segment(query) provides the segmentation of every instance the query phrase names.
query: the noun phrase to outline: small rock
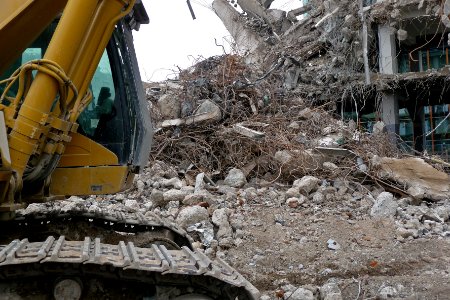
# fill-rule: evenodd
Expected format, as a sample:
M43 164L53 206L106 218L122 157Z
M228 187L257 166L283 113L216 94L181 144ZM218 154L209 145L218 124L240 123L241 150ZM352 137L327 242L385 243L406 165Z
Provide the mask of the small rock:
M219 106L212 101L207 99L203 101L203 102L199 107L195 113L197 115L202 114L209 113L215 116L213 120L213 121L217 121L221 120L222 116L222 112Z
M166 202L164 200L164 195L162 191L155 189L153 189L150 195L150 199L152 202L154 207L161 207L165 206Z
M225 184L230 186L238 188L244 186L247 182L245 174L239 169L235 168L234 168L230 170L227 176L224 181Z
M364 172L362 173L366 173L368 171L368 167L367 166L364 162L364 161L361 157L357 157L356 161L359 171Z
M342 247L335 241L336 240L330 239L327 241L327 245L328 249L333 250L338 250Z
M183 183L179 178L175 177L170 179L165 179L161 181L161 184L165 187L173 187L175 189L181 189L183 187Z
M284 226L286 221L285 220L282 215L278 214L277 214L274 216L275 222L276 223L280 224Z
M315 203L319 204L323 202L325 198L323 194L319 192L317 192L313 194L312 201Z
M300 179L295 180L293 184L293 187L295 187L299 189L301 191L303 191L308 194L318 188L318 184L321 182L320 179L317 178L312 176L305 176Z
M371 210L370 215L373 217L394 217L397 211L398 204L396 203L392 194L388 192L382 192L376 199L376 200Z
M313 112L310 108L306 108L301 111L300 111L298 115L299 119L303 120L307 120L311 118L312 118L313 114Z
M324 284L320 289L320 300L343 300L342 296L341 291L339 287L336 283L331 282Z
M426 190L423 188L425 187L417 186L412 186L407 189L407 193L413 197L419 200L421 200L425 198Z
M219 226L223 223L228 223L228 218L227 211L225 208L221 208L214 211L212 217L212 221L214 225Z
M334 171L338 169L339 167L335 164L331 162L324 162L323 164L323 168L326 170L330 171Z
M291 123L288 127L288 128L293 129L295 130L300 128L300 127L299 123L294 121L294 122Z
M167 203L171 201L180 201L180 202L184 200L188 193L185 191L180 190L176 189L172 189L168 191L163 193L164 201L165 202Z
M158 106L160 110L161 114L164 119L172 119L179 118L180 116L181 111L181 107L179 99L175 95L171 94L165 94L160 97L158 101Z
M418 230L414 229L408 229L401 227L400 226L397 230L397 232L401 237L405 239L409 237L414 237L414 238L418 237Z
M30 214L45 213L41 204L37 203L30 203L23 212L24 215Z
M201 173L196 176L195 187L194 194L198 193L205 188L205 183L204 181L205 173Z
M196 193L192 194L186 195L182 202L185 205L195 205L200 203L204 201L205 198L203 194L194 194Z
M435 208L434 207L434 212L445 222L449 220L450 214L450 208L445 206L439 206Z
M203 249L203 246L201 242L197 241L196 241L192 243L193 248L196 249Z
M378 295L379 298L383 300L387 300L396 297L398 292L397 291L394 287L390 286L386 286L381 288L380 289Z
M186 207L181 210L178 215L176 219L177 223L184 228L186 228L191 225L197 223L209 221L209 216L208 212L205 208L198 206L192 206L190 207Z
M292 293L286 293L285 295L285 299L294 300L313 300L315 299L313 294L311 291L300 287L300 288L295 289Z
M291 208L297 208L300 204L299 198L293 197L292 198L288 198L286 201L286 205Z
M288 189L285 194L287 198L291 198L300 196L300 193L298 188L294 187L293 187L289 189Z
M141 180L137 180L136 183L136 187L139 191L143 191L145 188L145 183Z
M124 203L125 206L135 210L138 210L140 207L137 201L135 200L125 200Z

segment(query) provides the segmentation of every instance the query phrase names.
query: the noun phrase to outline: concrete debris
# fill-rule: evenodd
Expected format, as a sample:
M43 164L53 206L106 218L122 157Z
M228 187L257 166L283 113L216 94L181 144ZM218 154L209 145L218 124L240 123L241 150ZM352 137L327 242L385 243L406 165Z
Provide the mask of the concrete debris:
M426 0L376 1L329 1L313 0L291 11L271 8L272 0L231 1L215 0L211 6L235 40L235 52L197 61L192 67L181 71L177 79L149 85L146 90L151 113L157 128L149 166L138 176L131 191L112 196L101 196L55 204L30 205L24 212L32 214L41 211L73 211L85 206L94 213L101 206L124 211L134 210L149 216L153 213L177 223L186 230L208 256L221 258L243 272L264 291L263 299L324 299L393 298L444 299L447 295L439 289L447 284L448 270L441 267L449 260L450 214L448 163L424 152L429 143L445 133L446 121L427 134L416 120L428 118L426 107L439 120L444 119L447 111L436 111L430 99L442 96L438 87L446 86L447 70L434 68L435 54L447 45L448 1ZM404 143L398 136L400 128L415 138ZM299 287L288 282L292 279L305 284ZM432 34L444 39L435 45ZM412 273L405 275L404 266L408 266Z
M158 107L160 111L161 117L161 118L166 119L173 119L178 118L180 117L181 109L179 100L177 99L175 95L171 94L163 94L159 99L157 103L158 103Z
M331 239L330 238L327 242L327 245L328 249L333 250L339 250L341 248L339 244L335 241Z
M392 217L396 215L398 205L395 201L395 200L392 194L388 192L382 192L377 198L369 214L373 217Z
M386 157L382 158L374 157L372 161L374 165L380 167L378 174L379 177L394 181L405 187L410 195L419 199L426 199L436 201L447 199L450 197L450 180L448 174L445 173L434 168L422 159L418 158L409 158L399 159Z
M240 169L234 168L230 170L224 181L225 184L230 186L233 187L241 187L247 183L247 181L245 175Z
M336 283L332 282L329 282L320 287L320 300L341 300L343 299L341 291L339 287Z
M309 290L302 288L296 288L293 292L289 292L285 293L286 298L294 300L314 300L314 296L312 292Z
M314 191L318 188L318 184L322 181L321 180L313 176L305 176L300 179L298 179L293 182L293 186L301 192L303 192L307 194L307 195Z
M257 131L246 127L241 124L235 124L233 127L234 131L250 138L259 139L263 139L265 136L266 135L262 132Z
M196 206L192 206L190 207L186 207L181 210L180 211L176 219L176 221L181 227L186 228L191 225L205 221L209 221L209 216L207 211L204 207Z

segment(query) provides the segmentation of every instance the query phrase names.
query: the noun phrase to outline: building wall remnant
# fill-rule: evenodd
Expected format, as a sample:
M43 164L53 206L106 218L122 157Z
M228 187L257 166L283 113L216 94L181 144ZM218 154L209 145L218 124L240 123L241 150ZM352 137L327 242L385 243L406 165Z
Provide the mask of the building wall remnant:
M390 132L403 135L418 151L429 147L430 132L440 122L432 117L433 111L440 111L437 106L447 105L446 99L450 99L444 80L449 74L449 24L450 0L443 1L437 0L363 0L356 1L314 0L299 2L299 7L289 12L270 9L272 1L252 0L237 2L245 13L241 14L225 0L215 0L212 6L234 38L238 49L248 53L247 61L258 64L259 68L265 72L276 74L281 80L276 88L314 103L336 102L337 111L343 115L356 115L356 120L361 120L361 116L373 116L374 121L383 120Z

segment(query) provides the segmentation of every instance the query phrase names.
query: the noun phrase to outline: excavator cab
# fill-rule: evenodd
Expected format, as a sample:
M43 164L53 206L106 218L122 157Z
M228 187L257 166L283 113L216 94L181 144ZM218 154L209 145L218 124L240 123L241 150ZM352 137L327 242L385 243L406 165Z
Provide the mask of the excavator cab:
M120 191L128 187L132 181L133 174L138 172L147 163L152 131L132 39L132 30L149 21L144 8L142 4L135 6L133 13L118 22L97 67L89 86L92 96L91 101L81 113L77 119L78 127L77 132L72 134L72 139L67 145L53 174L44 174L30 184L24 185L23 196L32 198L71 195L82 195L112 193ZM26 48L18 59L0 76L0 80L10 77L17 68L31 61L42 59L46 51L59 20L55 20L47 27L33 43ZM17 92L17 85L8 91L9 97L14 97ZM46 176L51 176L50 181ZM2 91L0 86L0 96Z

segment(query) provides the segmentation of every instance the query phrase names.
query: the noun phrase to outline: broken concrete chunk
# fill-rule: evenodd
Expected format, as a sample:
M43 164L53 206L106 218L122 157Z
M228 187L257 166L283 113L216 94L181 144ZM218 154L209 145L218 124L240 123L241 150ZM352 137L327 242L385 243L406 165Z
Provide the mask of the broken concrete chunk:
M205 208L198 206L192 206L190 207L186 207L181 210L178 215L176 219L177 223L184 228L186 228L191 225L198 223L204 222L208 222L209 224L209 216L208 212Z
M378 176L398 183L402 186L406 187L407 191L413 193L409 195L414 197L416 196L434 201L444 200L450 198L450 180L448 174L437 170L420 158L408 158L400 159L383 157L385 158L375 157L371 160L379 165L381 170L378 172Z
M194 114L198 116L198 115L209 114L213 116L211 120L213 121L217 121L221 119L222 115L220 107L212 101L208 99L205 99Z
M176 95L170 94L164 94L159 98L158 103L158 107L159 107L162 118L163 119L171 119L180 118L181 108L179 100Z
M382 192L377 198L371 210L370 215L373 217L392 217L396 215L398 205L395 201L395 200L392 194L388 192Z
M408 33L407 31L403 29L399 29L397 32L397 39L400 41L405 41L408 37Z
M293 291L294 292L289 292L285 294L286 299L295 300L314 300L315 298L312 292L309 290L302 288L298 288Z
M164 201L165 202L167 203L173 201L183 201L186 196L191 193L184 190L172 189L163 193Z
M305 176L300 179L295 180L293 184L293 187L297 188L301 191L303 191L307 194L309 194L313 191L317 190L318 186L321 181L317 178L313 176Z
M154 207L162 207L166 205L167 203L168 202L164 201L164 196L163 192L156 189L153 189L150 195L150 199L152 202Z
M287 150L276 151L274 157L276 161L283 165L282 172L294 176L308 170L314 170L322 167L325 157L322 155L315 153L311 150L307 150L303 151L299 150L295 150L291 151Z
M236 188L244 186L247 182L245 175L240 169L234 168L230 170L227 176L224 181L225 184L232 187L236 187Z
M264 41L254 32L250 29L246 27L244 22L240 20L240 16L239 12L232 7L226 0L213 0L212 7L214 11L222 21L224 25L230 34L233 38L238 48L237 50L243 53L247 52L251 54L246 58L248 62L255 62L259 61L259 54L257 50L259 46L264 44Z
M307 108L303 109L303 110L299 112L298 116L300 120L307 120L313 117L313 112L310 108Z
M339 287L336 283L332 282L329 282L320 287L320 300L343 300L341 291Z
M251 129L239 123L240 124L237 124L233 125L233 130L238 133L244 136L248 136L247 137L259 140L264 138L265 137L265 133Z

